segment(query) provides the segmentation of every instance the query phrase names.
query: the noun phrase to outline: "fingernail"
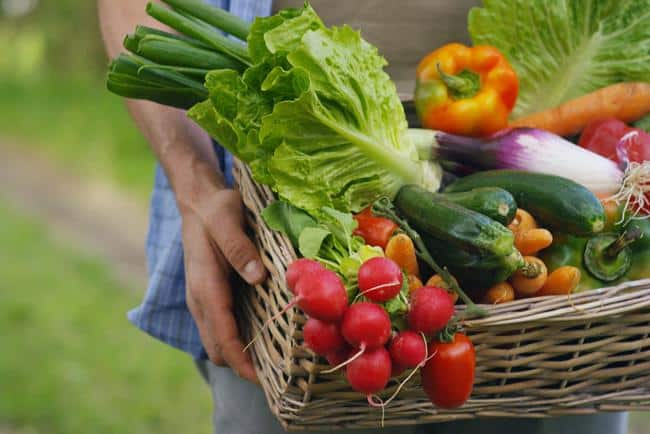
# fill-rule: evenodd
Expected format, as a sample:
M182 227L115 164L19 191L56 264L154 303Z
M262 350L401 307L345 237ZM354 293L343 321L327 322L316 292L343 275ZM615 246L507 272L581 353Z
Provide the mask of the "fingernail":
M243 272L243 276L248 283L253 283L257 282L263 278L263 269L262 265L259 261L253 260L245 265Z

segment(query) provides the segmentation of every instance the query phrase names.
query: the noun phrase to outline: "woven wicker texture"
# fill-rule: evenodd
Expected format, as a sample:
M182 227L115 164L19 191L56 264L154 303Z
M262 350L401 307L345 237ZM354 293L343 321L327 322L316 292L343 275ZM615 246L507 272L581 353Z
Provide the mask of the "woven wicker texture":
M565 297L557 296L521 300L488 308L490 317L466 322L466 331L474 343L477 353L476 381L471 399L462 407L453 411L436 409L426 398L416 375L385 410L385 425L403 425L490 416L529 417L593 413L599 411L650 410L650 279ZM296 309L290 309L264 331L251 350L270 408L287 430L377 427L381 420L381 411L369 407L364 397L350 389L341 373L319 374L329 367L324 360L314 355L304 347L301 330L305 317ZM260 217L260 211L275 198L269 189L254 182L246 166L237 162L236 175L255 237L270 278L262 285L247 289L242 293L243 325L248 338L260 328L266 319L279 312L290 300L292 295L284 285L284 271L296 255L288 239L268 228ZM392 380L383 396L388 396L395 390L396 382Z

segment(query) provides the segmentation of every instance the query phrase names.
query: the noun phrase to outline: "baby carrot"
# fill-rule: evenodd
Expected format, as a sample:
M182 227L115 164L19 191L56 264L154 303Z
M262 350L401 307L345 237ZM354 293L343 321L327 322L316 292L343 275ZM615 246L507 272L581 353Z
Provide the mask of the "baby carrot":
M578 268L571 266L562 266L550 273L545 283L540 291L534 295L538 296L553 295L566 295L571 293L579 284L581 277L581 273Z
M407 274L419 276L419 269L417 259L413 242L406 234L400 233L391 237L386 246L385 255L399 265L402 270L406 271Z

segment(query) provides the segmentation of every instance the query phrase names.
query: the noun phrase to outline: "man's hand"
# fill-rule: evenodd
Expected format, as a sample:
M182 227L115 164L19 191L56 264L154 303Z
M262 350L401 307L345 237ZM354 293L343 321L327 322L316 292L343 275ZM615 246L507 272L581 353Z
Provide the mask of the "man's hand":
M187 304L197 324L203 344L212 362L221 366L228 365L241 377L253 382L258 382L249 355L243 352L243 345L238 330L233 311L233 296L230 281L231 267L250 284L260 283L267 276L255 247L245 233L241 199L239 193L233 190L223 189L215 192L201 204L196 211L188 209L183 210L183 239L185 259L186 285L186 296Z

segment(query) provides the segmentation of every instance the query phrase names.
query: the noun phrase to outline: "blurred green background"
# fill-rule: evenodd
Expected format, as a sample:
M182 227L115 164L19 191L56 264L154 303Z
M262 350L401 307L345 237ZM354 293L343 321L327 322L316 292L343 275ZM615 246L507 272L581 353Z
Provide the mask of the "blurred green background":
M57 204L80 204L79 214L89 212L83 201L102 202L101 212L116 221L146 221L147 204L155 162L145 142L132 123L121 100L105 91L103 80L106 61L100 41L94 0L0 0L0 161L19 156L22 162L39 161L30 171L16 171L9 180L5 169L0 195L0 371L0 434L155 433L210 433L211 397L188 356L149 338L128 323L125 312L138 304L143 292L143 276L118 276L116 265L104 255L105 244L80 242L59 226L66 220L59 218ZM48 180L62 178L68 186L63 197L42 179L44 169ZM146 233L141 231L122 244L141 251ZM87 194L89 182L101 185L101 193L74 201L69 196ZM19 198L20 191L11 190L26 185L43 195ZM125 201L132 205L128 216L119 204ZM30 204L46 197L54 205Z
M210 433L210 396L187 356L145 336L127 322L125 312L138 303L143 291L143 267L121 273L125 250L143 263L142 248L145 236L147 201L151 186L154 160L145 142L131 122L121 100L105 91L103 79L106 62L100 41L94 0L0 0L0 162L7 164L0 171L0 353L0 434ZM99 220L130 223L141 230L108 232L100 239L82 235L93 230L93 219L97 219L96 233L112 226L100 225ZM631 434L647 433L647 417L639 413L632 417ZM88 215L89 225L69 227L69 215ZM21 162L21 168L9 172L8 165ZM53 187L59 180L68 187L62 190Z

